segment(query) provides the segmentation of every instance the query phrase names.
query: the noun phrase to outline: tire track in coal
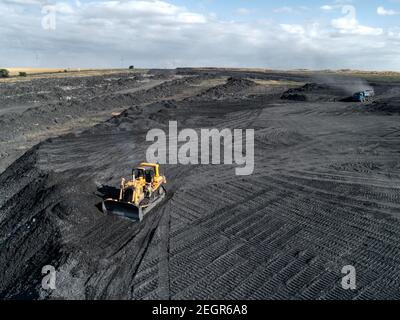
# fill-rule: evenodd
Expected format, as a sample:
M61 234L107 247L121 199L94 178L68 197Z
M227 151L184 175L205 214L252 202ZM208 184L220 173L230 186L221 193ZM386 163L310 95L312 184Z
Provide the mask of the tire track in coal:
M300 190L302 191L306 190L315 196L321 197L332 201L337 198L337 204L344 202L355 209L359 208L370 211L374 211L378 214L380 213L389 216L396 216L396 212L398 212L400 201L400 194L397 188L380 187L380 191L385 189L394 192L394 194L390 194L382 192L377 192L376 187L372 192L371 185L365 185L350 183L346 183L327 180L325 185L318 184L318 180L301 180L298 176L282 175L279 176L274 176L273 179L278 182L278 188L282 188L282 185L294 191ZM346 189L349 187L353 187L353 193L350 193L352 189ZM379 199L386 200L386 202L380 201ZM339 192L344 189L345 187L345 192Z
M325 246L319 246L321 247L315 245L315 240L311 240L310 244L307 240L307 244L303 243L303 247L308 247L315 248L316 252L324 251L326 253L321 256L325 261L333 260L332 259L333 256L340 257L340 252L336 252L338 251L332 247L333 251L329 252L329 242L325 243ZM291 208L288 203L281 200L282 204L276 207L277 209L282 208L286 208L291 211ZM311 216L321 215L321 205L318 205L318 208L314 208L314 212ZM337 224L336 231L333 233L340 234L342 224ZM356 239L356 235L360 234L355 228L353 233L350 238ZM315 226L316 230L322 226L324 222L319 219L318 225ZM308 220L301 225L306 227L310 225L310 221L311 222L315 220ZM296 238L297 240L292 242L299 244L302 243L301 239L297 235ZM336 247L342 246L339 241L333 245ZM330 216L326 222L331 222L327 225L332 225L331 217ZM251 235L249 234L248 230L243 229L243 233L247 235ZM198 239L194 235L195 241L203 242L205 240ZM283 211L277 216L284 217L288 215L282 215ZM293 220L293 223L299 223L298 218L295 219L297 220ZM361 255L364 251L365 252L363 248L357 256ZM385 257L387 254L391 254L394 252L390 251L385 253ZM309 294L306 288L304 289L305 295ZM227 224L231 224L233 222L228 219ZM260 220L258 225L262 226L264 225ZM294 192L298 192L298 187L292 191ZM219 232L215 231L216 232L210 231L213 233L221 233L221 228ZM359 226L359 222L352 225L355 226ZM325 236L325 234L321 232L321 237ZM334 276L335 280L338 279L338 276ZM185 286L181 283L178 287ZM272 188L277 184L272 184L271 186ZM244 211L238 208L237 210L242 212ZM370 222L366 222L369 223L365 226L370 226ZM192 256L191 260L192 259L196 260L196 258ZM243 297L242 291L239 296ZM302 210L298 212L304 212L304 209L300 209ZM197 268L201 269L200 264ZM353 248L357 248L357 246L353 246ZM344 253L349 254L345 250ZM333 297L336 293L332 293ZM280 200L285 198L280 197ZM280 293L281 298L283 293ZM377 237L379 233L381 232L377 232ZM304 273L308 274L305 270ZM303 193L307 191L304 190ZM371 230L370 228L366 230ZM315 235L315 230L313 232ZM395 241L394 239L390 241ZM243 223L246 224L246 221ZM320 202L321 204L324 202ZM211 222L215 223L214 221ZM303 239L306 240L307 238ZM271 208L271 206L268 207ZM339 255L336 254L339 253ZM318 268L321 269L321 267Z

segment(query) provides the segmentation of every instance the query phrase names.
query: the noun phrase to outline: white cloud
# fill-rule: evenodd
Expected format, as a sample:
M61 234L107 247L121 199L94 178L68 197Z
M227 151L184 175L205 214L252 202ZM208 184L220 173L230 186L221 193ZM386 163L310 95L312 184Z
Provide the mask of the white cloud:
M290 13L299 14L310 10L310 7L306 6L297 6L293 7L289 6L284 6L282 7L281 7L273 9L273 12L276 13L284 13L288 14Z
M237 14L242 15L248 15L252 13L253 11L252 9L244 8L238 8L236 11Z
M177 21L180 22L188 24L203 24L207 22L207 18L204 16L200 14L193 13L187 12L181 12L183 13L178 13L176 17L177 17Z
M24 5L36 5L42 4L46 3L42 0L4 0L5 3L17 4Z
M127 64L148 67L206 66L237 66L282 68L313 68L317 69L338 68L400 69L400 62L398 58L400 53L399 32L394 30L386 34L382 29L364 25L348 12L328 23L317 23L313 22L290 24L281 24L263 20L241 22L235 21L225 21L212 14L200 13L161 0L151 1L138 0L116 1L104 0L100 2L91 0L93 2L82 2L80 6L72 4L60 6L63 14L57 15L57 30L50 31L41 29L41 15L40 10L15 4L0 2L0 10L3 14L0 30L3 41L8 44L0 50L0 61L5 65L18 65L51 67L109 67L120 66L122 55ZM11 0L15 1L33 1L31 0ZM36 65L36 54L39 59Z
M55 4L55 9L57 13L68 14L72 14L74 13L74 9L70 4L63 2L59 2Z
M284 6L284 7L277 8L273 10L273 12L278 13L290 13L294 11L294 8L288 6Z
M282 29L282 30L290 34L304 34L305 32L305 28L304 30L303 26L296 24L282 24L280 25Z
M382 6L381 6L377 8L377 14L383 16L390 16L399 14L400 12L395 11L390 9L386 9Z
M339 30L339 32L344 34L348 33L351 34L366 35L377 36L383 34L383 28L375 28L359 24L359 23L356 17L356 12L355 7L348 5L342 7L343 17L338 18L331 21L331 25L335 28Z
M324 5L319 8L326 11L330 11L334 9L335 8L331 5Z

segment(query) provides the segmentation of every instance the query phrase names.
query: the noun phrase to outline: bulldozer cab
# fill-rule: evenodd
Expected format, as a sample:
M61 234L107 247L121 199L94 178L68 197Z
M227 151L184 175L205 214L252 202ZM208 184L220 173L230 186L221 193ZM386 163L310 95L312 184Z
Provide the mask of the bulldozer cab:
M134 180L140 178L144 178L147 184L148 183L152 183L154 179L155 173L154 168L152 167L140 167L135 169L134 169L132 174Z

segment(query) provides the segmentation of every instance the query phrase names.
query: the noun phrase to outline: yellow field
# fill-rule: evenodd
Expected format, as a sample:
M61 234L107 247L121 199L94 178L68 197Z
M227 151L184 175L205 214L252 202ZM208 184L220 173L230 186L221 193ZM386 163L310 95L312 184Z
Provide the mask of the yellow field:
M64 72L65 69L44 68L5 68L10 72L10 76L14 76L19 75L19 72L25 72L30 75L31 74L53 73L57 73Z
M137 72L144 73L148 70L143 69L139 69L129 70L128 68L124 69L91 69L69 68L2 68L7 69L10 73L10 78L0 78L0 82L30 81L31 79L46 78L77 77L95 76L102 75L121 73L133 73ZM19 76L19 72L26 72L27 77L23 77Z
M303 85L306 83L296 81L284 80L269 80L257 79L247 78L247 79L256 83L260 85L269 86L280 86L284 85L291 86L298 86Z

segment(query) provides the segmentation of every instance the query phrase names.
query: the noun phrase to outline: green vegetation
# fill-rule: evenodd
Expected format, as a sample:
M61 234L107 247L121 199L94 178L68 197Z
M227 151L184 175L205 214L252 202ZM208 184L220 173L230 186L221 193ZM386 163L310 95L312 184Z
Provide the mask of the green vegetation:
M8 78L9 76L10 75L8 70L6 69L0 69L0 78Z
M19 72L19 76L24 77L28 76L27 75L27 73L25 72Z

